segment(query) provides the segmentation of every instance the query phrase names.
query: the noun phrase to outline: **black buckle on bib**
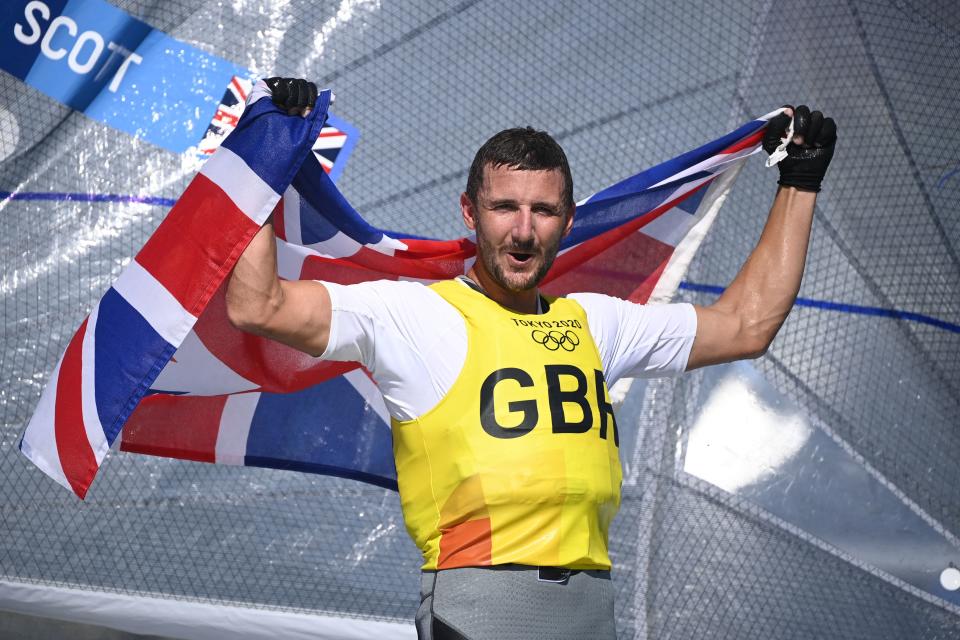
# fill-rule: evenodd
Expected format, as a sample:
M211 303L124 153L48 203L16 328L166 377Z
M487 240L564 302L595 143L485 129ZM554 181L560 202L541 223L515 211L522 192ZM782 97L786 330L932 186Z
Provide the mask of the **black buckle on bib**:
M571 576L579 571L558 567L538 567L538 580L542 582L547 582L559 584L566 584Z

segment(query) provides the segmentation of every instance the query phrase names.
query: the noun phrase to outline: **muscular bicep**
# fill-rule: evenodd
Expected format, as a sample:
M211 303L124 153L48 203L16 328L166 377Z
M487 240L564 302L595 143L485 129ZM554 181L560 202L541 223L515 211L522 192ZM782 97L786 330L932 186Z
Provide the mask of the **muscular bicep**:
M331 299L327 289L321 282L305 280L281 281L282 300L265 323L249 330L287 345L313 356L319 356L325 351L329 339L331 322Z
M763 354L763 348L756 345L756 341L749 340L739 315L714 306L704 306L694 305L697 317L697 329L687 365L687 371L706 366L759 356Z

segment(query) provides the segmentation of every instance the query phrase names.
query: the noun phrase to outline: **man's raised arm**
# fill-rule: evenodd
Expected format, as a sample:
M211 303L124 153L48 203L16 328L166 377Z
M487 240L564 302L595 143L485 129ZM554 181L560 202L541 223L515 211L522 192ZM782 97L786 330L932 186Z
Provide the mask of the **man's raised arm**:
M764 354L792 308L799 290L806 257L816 197L833 153L837 130L833 120L803 106L796 108L793 140L787 148L788 156L780 162L780 185L760 240L731 284L715 302L708 306L696 306L698 328L686 370L746 358L755 358ZM784 136L791 119L792 112L771 119L763 144L764 150L771 154Z
M277 274L276 243L271 218L260 230L240 257L230 277L226 294L228 319L236 328L272 339L314 356L324 353L328 341L331 315L330 299L326 288L318 282L305 280L280 280Z
M226 293L227 312L230 322L238 329L273 339L314 356L322 354L328 342L331 315L330 297L322 284L312 281L281 281L277 272L276 243L271 216L241 255L231 274ZM271 92L273 102L292 115L306 115L315 103L317 92L315 85L304 80L280 78L271 78L265 81Z

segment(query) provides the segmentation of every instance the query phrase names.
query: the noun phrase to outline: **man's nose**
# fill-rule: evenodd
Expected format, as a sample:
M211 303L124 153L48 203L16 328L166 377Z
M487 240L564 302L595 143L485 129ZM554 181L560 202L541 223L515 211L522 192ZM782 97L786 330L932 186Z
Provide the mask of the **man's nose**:
M521 207L517 214L513 228L513 240L519 242L526 242L532 239L534 234L533 231L534 218L532 210L525 207Z

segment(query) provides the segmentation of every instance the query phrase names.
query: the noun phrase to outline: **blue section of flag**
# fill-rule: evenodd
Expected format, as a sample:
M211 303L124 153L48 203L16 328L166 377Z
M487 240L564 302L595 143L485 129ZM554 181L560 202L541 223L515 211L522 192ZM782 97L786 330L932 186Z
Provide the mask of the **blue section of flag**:
M664 178L651 179L648 174L664 165L659 166L628 178L594 195L586 202L577 206L575 226L561 244L562 249L568 248L619 226L637 217L640 212L650 211L660 206L681 185L708 177L713 174L707 171L696 172L655 188L648 185L660 183ZM677 172L683 171L689 165L674 166ZM702 199L702 195L688 197L697 199L697 204ZM712 156L708 156L694 162L700 162ZM673 160L664 164L673 164ZM738 141L742 135L733 140Z
M356 211L342 195L314 156L310 156L304 162L292 183L300 195L314 210L320 212L326 217L332 217L332 213L336 211L336 224L340 231L361 244L367 245L379 243L383 236L383 232L367 223ZM327 231L317 232L317 237L323 236Z
M766 120L754 120L744 125L720 138L653 167L639 174L605 189L591 197L591 201L599 199L616 199L650 187L672 177L683 171L699 164L722 152L729 147L766 126ZM670 184L675 187L683 181L679 180Z
M677 209L681 210L692 215L695 215L709 187L709 182L697 188L695 192L686 199L677 205Z
M85 363L84 367L93 369L95 395L97 412L108 441L111 445L130 414L175 351L175 347L162 338L142 316L116 290L111 287L100 301L95 332L95 363Z
M396 473L392 453L392 439L389 427L378 414L369 407L359 392L342 376L300 391L284 394L262 393L252 420L247 441L246 464L335 475L363 480L396 489Z
M336 160L330 171L329 176L334 183L343 172L345 165L345 159L352 153L358 142L360 137L359 130L350 123L332 114L328 114L327 125L335 128L346 134L346 138L344 144L334 155Z
M262 117L266 115L279 113L280 109L267 99L258 100L246 109L233 134L227 137L221 146L230 150L245 161L248 166L278 194L282 194L291 181L296 167L291 168L288 163L275 161L276 149L283 149L285 154L289 151L299 155L312 146L322 126L332 93L328 90L320 92L315 109L306 117ZM311 152L306 162L318 163Z
M310 245L330 239L338 233L339 229L323 215L312 206L308 200L301 198L300 224L301 238L302 243L306 245Z
M595 237L603 232L613 229L634 218L640 213L652 210L664 202L666 197L677 188L672 185L621 195L615 199L593 199L577 207L576 212L575 224L571 231L561 243L561 248L565 249Z

